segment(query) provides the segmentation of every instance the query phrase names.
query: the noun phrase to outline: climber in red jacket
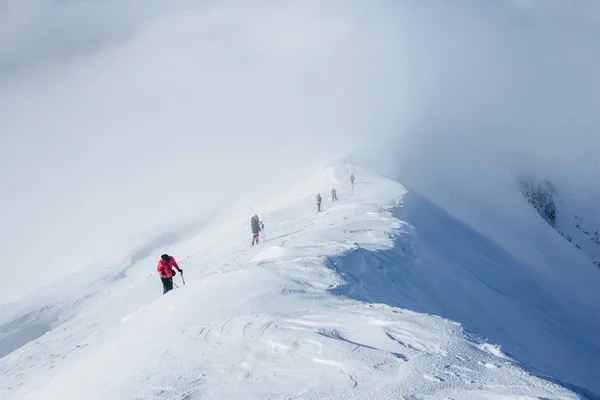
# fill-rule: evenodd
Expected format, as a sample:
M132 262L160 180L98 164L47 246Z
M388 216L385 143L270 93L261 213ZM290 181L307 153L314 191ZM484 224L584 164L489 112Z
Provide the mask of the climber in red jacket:
M173 257L167 254L163 254L158 262L157 269L161 279L163 286L163 294L164 294L173 289L173 284L172 277L176 274L172 267L175 267L181 274L183 271L178 265Z

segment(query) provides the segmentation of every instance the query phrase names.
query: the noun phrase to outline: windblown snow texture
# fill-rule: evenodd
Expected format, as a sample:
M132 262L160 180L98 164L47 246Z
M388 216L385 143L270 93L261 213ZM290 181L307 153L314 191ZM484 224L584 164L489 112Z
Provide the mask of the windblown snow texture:
M351 192L348 169L337 164L294 188L295 201L282 201L280 207L261 214L269 226L269 241L248 249L249 224L236 219L195 233L146 250L118 266L76 274L63 283L76 289L52 288L5 306L0 317L0 399L388 399L575 399L600 393L599 308L555 291L540 271L518 261L498 245L398 183L353 166L357 186ZM186 272L187 285L162 296L160 282L153 267L163 251L173 254ZM314 214L314 192L328 192L333 184L338 190L339 203L326 203L324 213Z

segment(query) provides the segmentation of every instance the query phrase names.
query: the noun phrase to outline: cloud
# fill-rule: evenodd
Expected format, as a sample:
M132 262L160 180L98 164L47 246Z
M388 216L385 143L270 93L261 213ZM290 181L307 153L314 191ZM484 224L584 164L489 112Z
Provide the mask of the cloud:
M189 218L212 217L242 202L257 202L280 191L323 164L367 144L382 147L408 184L432 188L439 182L466 183L461 190L469 190L492 175L532 160L536 168L590 172L597 163L597 138L599 94L597 43L598 32L597 5L586 0L567 7L561 2L521 1L397 2L321 1L289 2L129 1L84 2L40 1L2 3L0 15L0 145L3 151L0 185L3 226L0 231L0 249L8 266L18 265L36 273L35 284L54 278L56 267L69 269L121 242L122 238ZM25 272L11 274L11 283L21 279Z
M399 51L403 56L404 78L400 80L410 94L408 116L387 137L386 148L394 148L392 157L407 180L416 186L431 188L445 182L468 186L473 190L482 190L478 185L495 181L490 176L515 170L531 169L557 179L585 175L582 186L596 186L599 161L598 156L600 119L596 111L600 105L600 55L594 50L600 29L597 2L521 1L499 2L479 2L464 1L445 5L440 1L412 7L409 20L398 23Z
M258 7L249 3L196 5L189 3L165 10L159 17L129 9L125 19L116 3L107 3L91 32L81 34L99 41L97 48L64 40L89 25L75 2L55 7L45 6L17 19L38 21L35 38L50 36L49 54L38 53L43 46L37 39L24 40L24 54L14 55L12 47L3 47L0 53L20 65L0 95L0 107L5 115L0 121L0 143L4 151L1 181L3 226L0 240L6 264L24 266L10 278L16 282L31 270L36 272L30 281L38 283L60 276L56 268L70 269L120 243L126 237L177 221L218 216L238 204L273 196L309 172L357 147L372 117L362 110L374 109L373 71L377 70L377 51L364 44L378 34L372 27L361 25L357 8L347 11L339 4L306 3L301 6L290 3ZM63 11L66 6L76 22L55 36L53 18ZM132 18L134 27L104 34L105 27L122 27Z
M133 0L126 2L111 0L96 2L85 2L70 0L37 0L25 1L6 0L0 3L0 84L9 82L18 77L24 77L33 70L63 63L65 59L74 55L94 52L104 46L116 43L135 34L147 24L157 18L164 12L178 8L177 6L154 0Z

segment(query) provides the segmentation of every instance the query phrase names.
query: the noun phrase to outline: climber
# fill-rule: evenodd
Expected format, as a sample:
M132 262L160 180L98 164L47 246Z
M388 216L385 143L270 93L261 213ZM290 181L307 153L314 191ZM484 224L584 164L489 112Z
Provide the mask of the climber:
M264 226L257 215L254 215L251 219L252 240L252 246L259 243L259 237L261 230L261 226Z
M173 289L173 281L172 279L176 274L173 268L176 268L181 274L183 271L178 265L173 256L169 256L168 254L163 254L158 262L157 269L159 273L163 286L163 294L164 294Z

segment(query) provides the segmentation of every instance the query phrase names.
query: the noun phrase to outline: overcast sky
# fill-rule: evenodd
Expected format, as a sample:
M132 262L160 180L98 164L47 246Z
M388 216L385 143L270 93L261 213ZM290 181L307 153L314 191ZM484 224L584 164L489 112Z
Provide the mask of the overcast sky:
M39 284L52 278L57 268L69 270L120 242L120 238L186 218L212 215L243 198L259 198L281 190L305 174L366 144L393 142L394 154L422 173L406 179L428 182L460 176L504 164L510 169L531 160L536 169L577 173L590 185L598 174L599 134L599 7L597 1L343 1L235 2L132 0L128 1L0 0L0 143L3 153L0 177L1 208L0 247L12 282L28 279Z

